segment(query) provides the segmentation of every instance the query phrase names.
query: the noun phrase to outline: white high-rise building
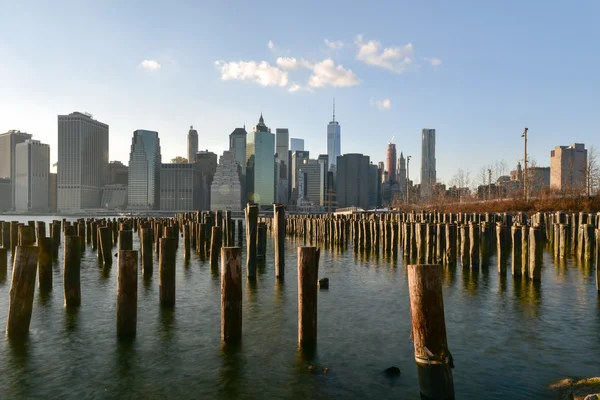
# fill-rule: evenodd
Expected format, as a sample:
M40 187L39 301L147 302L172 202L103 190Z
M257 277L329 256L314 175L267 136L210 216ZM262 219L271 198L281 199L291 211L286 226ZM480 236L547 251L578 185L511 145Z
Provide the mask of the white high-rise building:
M10 200L3 206L7 209L15 209L15 152L17 144L24 142L32 137L31 135L17 130L10 130L6 133L0 134L0 178L8 179L8 186L10 189L10 193L2 193Z
M327 145L328 163L330 171L336 171L337 157L341 155L341 127L335 119L335 100L334 98L333 109L333 117L332 121L328 123L327 130Z
M229 151L224 151L222 156L220 157L218 166L214 175L211 187L211 211L224 210L241 211L242 207L242 186L240 181L241 169L239 165L235 160L233 152Z
M427 198L431 196L432 190L436 182L436 169L435 146L435 129L422 129L422 146L421 169L421 181L420 185L421 189L421 197Z
M247 136L246 147L246 157L247 161L246 178L246 185L247 199L256 203L263 208L271 207L275 199L275 159L274 155L275 141L275 136L265 124L261 113L259 122Z
M50 152L49 145L33 140L28 140L16 145L15 158L15 207L16 211L23 212L33 211L40 212L45 212L49 210L49 185L50 163Z
M74 112L70 115L58 115L58 133L57 202L58 210L71 212L97 208L101 206L102 191L107 180L109 159L109 126L92 118L92 115L87 113Z

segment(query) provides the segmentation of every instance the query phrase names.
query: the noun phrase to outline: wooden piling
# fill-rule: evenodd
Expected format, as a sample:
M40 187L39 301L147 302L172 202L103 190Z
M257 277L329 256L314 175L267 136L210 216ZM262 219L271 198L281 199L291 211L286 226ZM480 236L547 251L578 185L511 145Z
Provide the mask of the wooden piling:
M32 314L39 249L33 246L17 246L15 249L11 286L9 292L9 301L6 331L8 337L18 339L28 334Z
M246 233L247 251L246 273L248 281L256 279L257 242L257 234L258 212L258 205L254 204L248 204L245 210L246 222Z
M220 250L222 246L222 234L221 227L217 226L213 226L212 229L211 239L210 258L210 262L211 268L218 268L218 259Z
M420 392L424 398L433 399L454 399L453 379L451 369L453 365L452 357L448 349L446 333L442 288L442 274L441 265L408 265L408 277L412 326L412 335L418 374Z
M529 275L530 279L535 280L540 280L541 276L542 254L541 233L541 229L538 227L531 227L529 231L529 235L528 239L529 243Z
M141 236L140 243L140 247L142 270L142 276L147 277L152 276L153 272L153 253L154 249L153 238L153 229L149 227L141 228L140 235Z
M521 277L522 267L521 265L522 261L522 232L521 227L517 225L513 225L511 228L511 236L512 244L511 259L511 263L512 273L513 277Z
M7 261L7 253L8 249L4 247L0 247L0 282L5 282L7 277L7 270L8 266Z
M264 260L266 257L267 235L267 228L265 222L259 222L257 228L257 260Z
M274 241L275 263L275 274L277 279L283 280L285 276L285 206L281 204L276 204L274 207Z
M53 245L52 237L38 236L39 257L38 258L38 286L41 291L50 291L52 288L52 283L53 273L52 269Z
M106 267L112 265L112 232L110 227L105 226L100 228L99 229L99 234L100 244L98 252L99 256L98 257Z
M308 345L315 345L317 338L317 293L318 269L320 254L319 248L315 247L298 247L298 341L301 346Z
M120 230L118 236L118 250L133 250L133 231L131 230Z
M186 223L183 226L184 257L184 260L189 260L190 256L190 248L191 242L190 229L190 225Z
M160 303L165 306L175 306L176 290L176 238L165 237L160 239L159 266L159 291Z
M242 333L242 287L241 264L241 247L225 247L221 249L221 338L224 343L236 343L241 341Z
M136 335L137 321L137 296L138 276L137 272L138 258L138 252L130 250L120 250L118 253L117 293L116 318L116 329L118 337L130 337Z
M23 225L18 228L18 242L19 246L33 246L35 243L34 229L29 226L27 226Z
M64 291L64 305L68 307L78 307L81 303L80 270L81 253L82 239L78 236L65 236L64 245L63 287Z

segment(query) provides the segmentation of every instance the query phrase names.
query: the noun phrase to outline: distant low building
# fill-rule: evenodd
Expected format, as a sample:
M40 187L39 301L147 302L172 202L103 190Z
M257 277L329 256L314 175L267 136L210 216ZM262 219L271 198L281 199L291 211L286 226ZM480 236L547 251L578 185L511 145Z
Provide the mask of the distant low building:
M118 184L128 186L128 166L124 165L121 161L111 161L109 164L109 173L107 185L113 185Z
M123 210L127 208L128 195L127 186L120 184L116 184L112 185L105 185L103 192L101 207L106 209L113 210Z
M557 146L551 152L550 175L550 185L551 189L563 192L580 192L585 188L586 184L587 152L584 144L576 143L570 146Z
M190 211L199 209L201 189L201 181L199 168L197 164L179 164L171 163L171 164L161 164L160 175L161 184L160 191L160 211Z

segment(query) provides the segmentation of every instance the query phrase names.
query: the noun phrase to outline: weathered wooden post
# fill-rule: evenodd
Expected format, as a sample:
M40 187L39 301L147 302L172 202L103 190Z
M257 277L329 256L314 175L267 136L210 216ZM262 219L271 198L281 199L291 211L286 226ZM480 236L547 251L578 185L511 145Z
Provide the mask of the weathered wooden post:
M46 225L44 221L36 221L35 226L35 231L37 240L39 240L39 238L45 238L46 236Z
M34 229L29 226L23 225L18 228L18 240L19 246L31 246L35 244Z
M528 240L529 242L529 275L530 279L535 280L540 280L541 276L541 272L542 256L541 252L542 248L541 239L541 229L538 227L530 227Z
M246 217L246 230L247 252L247 258L246 269L247 279L252 280L256 279L256 270L257 248L257 233L258 211L258 205L254 204L248 204L245 211Z
M8 268L7 259L7 250L9 250L5 247L0 247L0 282L5 282L7 277L7 266Z
M98 251L99 256L98 257L106 267L112 265L112 232L110 227L104 226L99 228L100 248Z
M312 346L316 344L317 336L317 293L318 269L320 254L319 248L315 247L298 247L298 341L301 346Z
M118 249L121 250L133 250L133 231L131 230L120 230L118 236Z
M243 236L244 232L243 227L243 222L241 219L237 221L237 225L238 241L238 245L241 246L243 242Z
M190 249L191 241L190 230L190 226L187 222L183 225L184 257L184 261L185 261L189 260L190 256Z
M420 390L422 398L433 399L454 399L454 390L452 373L453 361L447 343L442 290L442 274L441 265L408 265L408 278L412 327L411 335L413 340Z
M17 221L11 221L10 226L10 247L13 258L15 254L15 250L18 244L19 238L18 229L19 231L19 226Z
M54 259L58 258L58 255L61 242L61 229L60 224L54 222L51 226L51 234L53 245L53 252L52 254Z
M426 224L422 223L415 224L416 232L415 236L416 240L417 256L417 262L424 262L426 258Z
M264 260L266 256L267 234L267 228L265 222L259 222L257 228L257 260Z
M596 275L596 283L597 291L600 291L600 267L599 269L600 261L600 229L596 229L595 233L596 237L595 257Z
M141 255L142 273L143 277L148 277L152 275L153 271L153 253L154 249L153 240L153 229L149 227L143 227L140 232L141 239L140 248Z
M9 293L9 304L6 331L8 338L20 338L28 334L31 318L33 305L38 257L39 253L38 247L30 246L16 246L15 251L11 285Z
M236 343L241 341L242 333L242 286L241 263L241 247L225 247L221 249L221 338L224 343Z
M496 228L497 250L497 269L499 274L504 274L506 271L506 261L507 255L505 250L506 246L506 231L504 223L497 223Z
M9 249L11 248L11 226L10 222L3 222L2 225L2 238L1 236L2 243L2 247Z
M456 266L457 253L456 249L457 241L457 226L453 223L447 225L446 234L446 249L445 253L447 265L452 266Z
M285 275L285 206L281 204L276 204L274 207L274 241L275 263L275 274L277 279L283 280Z
M469 260L471 268L479 268L480 262L479 264L480 258L480 235L479 237L480 231L480 226L476 223L469 223Z
M90 229L92 249L96 252L98 245L98 224L96 221L92 221L91 226L90 224Z
M52 238L41 236L43 237L38 237L39 256L38 259L38 286L41 291L50 291L52 288L52 263L53 245Z
M522 232L521 226L513 225L511 228L512 248L511 257L512 273L513 277L520 277L522 270Z
M222 232L220 226L212 226L211 240L210 257L210 262L211 268L218 269L218 261L219 253L221 249L222 245Z
M176 238L164 237L160 239L159 266L159 288L160 304L167 306L175 306L176 290Z
M586 224L582 226L583 230L583 238L584 244L583 257L585 261L589 261L593 259L594 252L593 252L595 240L594 232L595 228L592 224Z
M568 228L569 228L568 224L562 223L559 226L559 231L558 258L564 259L568 253L569 235Z
M116 329L118 337L130 337L135 335L137 326L137 296L138 276L137 272L138 268L138 252L131 250L119 250L118 255L117 294L116 317Z
M463 268L469 266L469 230L467 225L463 224L459 226L460 240L460 248L461 264Z
M64 305L68 307L75 307L81 304L80 270L80 268L82 239L78 236L71 235L64 238L64 257L63 278L64 300Z

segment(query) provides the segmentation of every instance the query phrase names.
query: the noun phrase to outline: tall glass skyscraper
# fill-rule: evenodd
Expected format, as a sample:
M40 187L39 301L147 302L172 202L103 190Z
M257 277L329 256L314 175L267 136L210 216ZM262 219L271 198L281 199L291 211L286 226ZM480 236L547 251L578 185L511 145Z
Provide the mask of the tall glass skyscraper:
M422 129L422 146L421 169L421 196L427 199L431 195L433 187L436 183L436 169L435 146L435 129Z
M261 207L270 207L275 199L275 158L274 154L275 144L275 136L265 124L261 113L259 122L247 136L246 149L247 168L246 173L246 184L247 200L255 202Z
M160 182L161 160L160 142L157 131L135 130L133 136L130 155L128 185L128 208L138 210L155 210L160 208Z
M327 130L327 146L328 162L330 170L335 171L337 162L337 157L341 155L341 127L337 121L335 121L335 101L334 99L333 108L333 117L332 121L328 123Z

